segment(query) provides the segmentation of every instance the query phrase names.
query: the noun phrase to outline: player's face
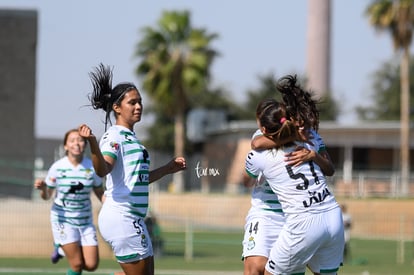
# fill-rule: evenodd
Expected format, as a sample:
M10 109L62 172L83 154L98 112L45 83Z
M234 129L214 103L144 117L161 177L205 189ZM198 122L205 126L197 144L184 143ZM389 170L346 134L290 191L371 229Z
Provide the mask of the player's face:
M76 156L82 156L84 152L86 144L85 140L80 136L78 132L72 131L74 132L69 133L66 143L64 147L64 148L67 153L67 155Z
M139 92L136 90L132 90L127 92L122 100L118 106L114 106L114 110L117 114L117 124L122 125L132 130L135 123L140 121L143 109L142 103L142 99Z

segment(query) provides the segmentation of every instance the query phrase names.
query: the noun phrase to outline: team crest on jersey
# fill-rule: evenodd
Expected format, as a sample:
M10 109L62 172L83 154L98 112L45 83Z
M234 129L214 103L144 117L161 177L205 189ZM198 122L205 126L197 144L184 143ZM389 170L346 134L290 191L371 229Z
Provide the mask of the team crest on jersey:
M64 233L63 228L60 232L60 236L59 234L60 240L64 241L62 240L66 240L66 236L67 238L65 231Z
M116 142L110 142L110 145L113 151L116 152L119 150L119 144Z
M144 233L143 235L142 233L141 238L141 244L144 248L148 247L148 241Z
M93 174L91 169L86 169L85 172L85 178L89 180L90 179L93 177Z
M59 237L61 241L66 240L66 236L67 237L64 228L65 230L64 224L57 224L56 226L59 232Z
M250 236L247 244L247 248L248 250L252 250L255 246L254 236L253 238L251 235L251 238Z

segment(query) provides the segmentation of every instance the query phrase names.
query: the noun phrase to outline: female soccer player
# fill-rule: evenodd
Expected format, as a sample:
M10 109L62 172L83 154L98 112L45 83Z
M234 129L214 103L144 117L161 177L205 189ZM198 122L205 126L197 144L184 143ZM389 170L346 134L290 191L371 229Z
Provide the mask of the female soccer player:
M246 159L246 172L253 177L262 175L278 198L283 210L286 220L277 240L272 247L266 266L265 274L304 274L307 264L313 272L329 274L335 274L342 262L342 251L344 243L341 210L333 195L328 188L325 177L320 167L315 162L309 161L292 167L285 157L295 150L296 146L305 146L305 142L294 141L277 148L259 151L251 150ZM284 105L276 102L266 108L258 118L259 127L265 136L277 141L282 140L287 140L298 135L296 122L289 120Z
M148 185L166 175L180 171L186 168L186 163L184 157L176 157L165 165L154 170L150 171L150 158L148 152L135 135L134 125L141 120L143 110L142 99L137 87L131 83L121 83L112 88L112 70L108 67L101 64L90 74L93 87L93 94L91 98L92 106L96 109L103 109L106 113L105 130L107 124L110 120L110 113L114 114L116 123L106 130L100 141L99 145L90 128L86 125L81 125L79 129L82 136L88 139L91 145L92 160L98 175L106 178L105 202L100 212L98 221L100 231L103 237L111 246L116 258L126 275L135 275L139 274L148 275L154 274L154 264L153 251L149 233L144 222L148 209L148 200L149 190Z
M305 143L305 147L299 148L285 156L289 159L289 165L298 165L304 162L313 161L317 163L325 174L329 176L333 175L334 169L328 153L322 139L317 132L319 124L319 113L316 107L316 101L312 99L311 94L303 89L297 82L296 77L288 75L278 80L276 87L279 92L283 94L283 101L289 114L288 116L293 118L301 129L301 137L291 137L286 140L275 140L265 137L261 131L257 130L253 136L252 143L252 147L261 150L274 148L297 139L307 140L310 143ZM244 275L263 275L270 250L277 239L285 221L283 210L278 199L267 182L260 175L256 181L245 173L245 185L252 187L251 197L251 207L246 217L245 230L243 242L243 247ZM266 108L271 105L277 103L275 99L265 99L258 104L256 111L256 118L258 119ZM314 144L313 148L308 144Z
M70 268L67 272L67 275L80 275L82 270L93 271L98 267L99 259L98 247L96 231L93 221L92 209L90 197L92 190L100 201L102 199L104 191L102 185L102 181L96 174L91 160L83 155L87 144L85 138L81 137L77 129L67 131L64 137L64 148L66 152L66 156L56 162L51 166L45 179L36 179L34 185L35 189L39 189L41 198L45 200L50 199L55 194L50 216L54 241L56 248L52 256L52 263L57 262L62 255L58 254L58 248L61 247L69 262Z

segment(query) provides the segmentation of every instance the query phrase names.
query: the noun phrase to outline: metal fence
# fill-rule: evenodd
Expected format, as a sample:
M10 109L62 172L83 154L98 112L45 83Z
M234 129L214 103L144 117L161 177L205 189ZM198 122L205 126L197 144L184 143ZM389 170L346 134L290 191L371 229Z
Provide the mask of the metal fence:
M202 231L207 232L235 232L240 235L240 249L245 217L250 207L250 194L204 194L200 192L173 194L167 192L153 190L150 194L150 209L155 216L164 232L187 232L190 237L192 232ZM49 217L51 201L46 202L36 198L31 200L10 198L1 198L0 203L0 244L0 257L28 256L45 257L49 256L53 246ZM352 218L351 236L356 238L371 239L386 239L410 241L414 239L414 200L410 199L370 198L356 198L337 196L339 203L347 205L348 211ZM112 257L111 249L100 239L102 244L100 248L101 258ZM96 218L101 205L95 198L93 209ZM182 239L182 245L187 244L188 240Z
M384 198L414 198L414 178L410 178L407 192L404 192L402 185L400 174L396 172L368 171L354 171L353 174L352 179L347 181L343 180L343 175L341 171L338 171L333 177L329 177L329 183L334 189L336 195L353 198L375 198L379 197Z

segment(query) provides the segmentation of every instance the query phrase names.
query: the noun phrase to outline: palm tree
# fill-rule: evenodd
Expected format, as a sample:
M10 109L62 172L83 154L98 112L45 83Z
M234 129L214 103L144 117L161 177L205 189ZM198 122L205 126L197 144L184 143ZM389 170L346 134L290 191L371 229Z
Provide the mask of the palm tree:
M143 88L147 92L159 109L163 109L166 115L174 117L174 150L175 156L184 156L185 140L185 116L188 106L189 97L196 93L203 92L208 82L210 66L217 52L211 48L211 43L218 35L209 33L204 29L191 27L190 15L188 11L164 11L155 28L149 27L142 28L143 38L137 45L136 56L142 58L136 69L136 73L143 78ZM175 173L174 178L175 191L179 192L183 191L183 173Z
M409 49L411 44L414 27L414 0L374 0L367 8L366 13L369 18L371 24L379 31L386 31L390 33L392 37L394 47L396 51L402 54L401 58L400 69L401 94L400 99L401 105L400 109L401 131L401 172L402 194L406 195L408 192L410 161L410 146L409 142L410 126L410 122L409 118L410 112L410 87L409 70L410 58Z

